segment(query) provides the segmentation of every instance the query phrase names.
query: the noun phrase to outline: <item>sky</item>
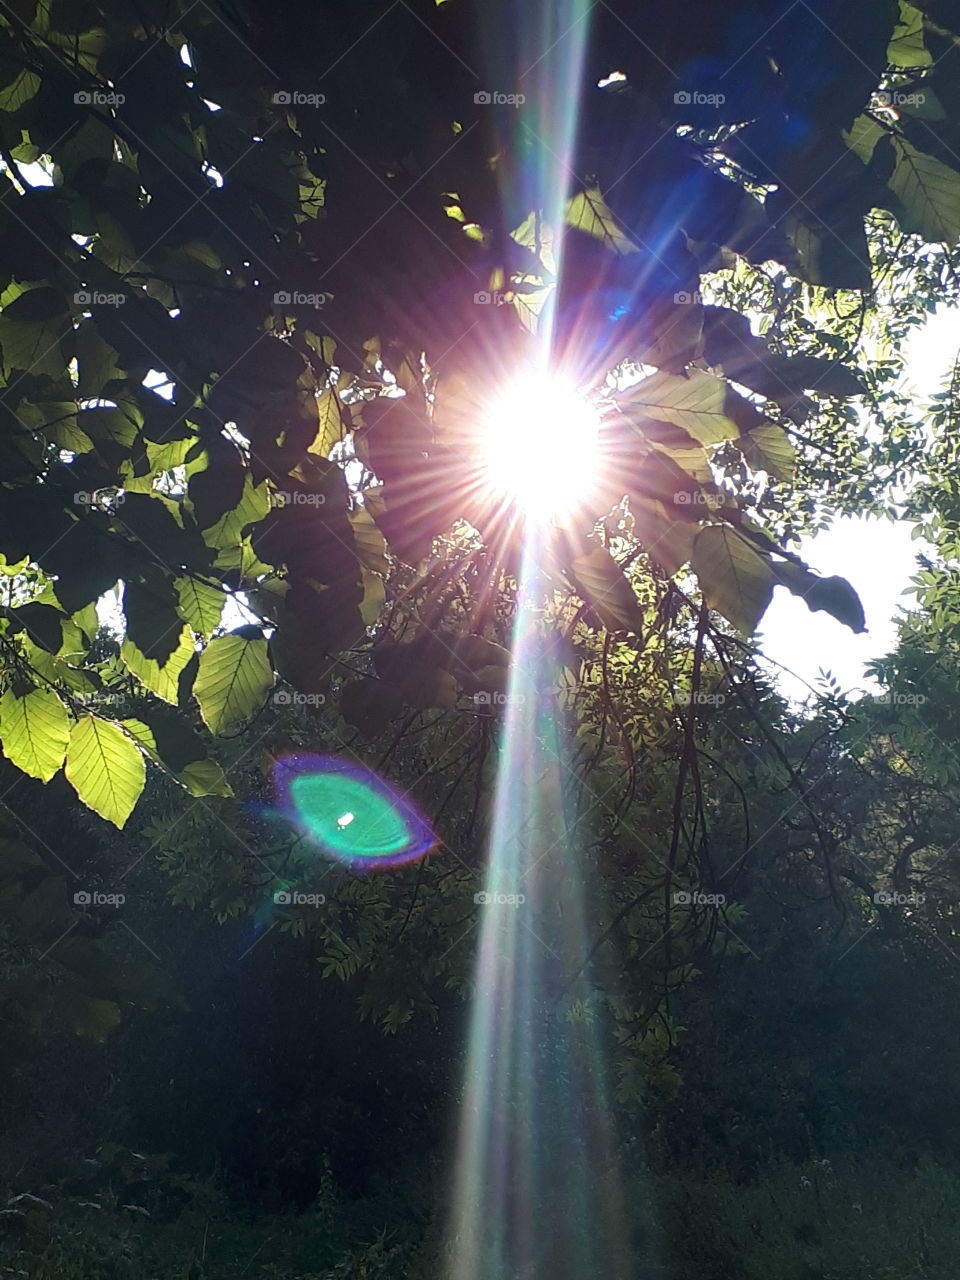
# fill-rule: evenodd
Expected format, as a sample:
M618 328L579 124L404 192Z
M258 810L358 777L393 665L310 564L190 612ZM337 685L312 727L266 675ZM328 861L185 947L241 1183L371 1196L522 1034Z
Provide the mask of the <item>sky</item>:
M805 604L782 587L776 587L773 602L761 624L758 640L765 656L794 673L795 678L771 666L785 695L800 700L809 695L808 685L817 686L821 668L830 671L845 691L876 691L876 686L864 678L864 664L890 652L896 645L896 618L900 609L913 607L910 581L916 571L916 555L926 544L912 540L913 524L872 518L838 517L827 530L802 542L798 552L818 573L846 577L857 590L865 609L867 632L858 636L825 613L812 613ZM957 310L941 309L909 337L906 349L906 370L902 386L922 405L941 387L960 349L960 327Z

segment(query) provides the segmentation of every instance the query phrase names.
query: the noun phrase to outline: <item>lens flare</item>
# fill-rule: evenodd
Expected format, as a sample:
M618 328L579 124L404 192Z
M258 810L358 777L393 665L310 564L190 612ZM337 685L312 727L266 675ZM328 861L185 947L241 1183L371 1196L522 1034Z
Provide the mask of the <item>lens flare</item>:
M588 491L596 466L599 417L581 390L558 374L528 375L519 378L494 395L483 420L483 449L488 481L494 489L517 505L530 517L541 518L568 513Z
M355 872L402 865L427 855L438 843L430 826L410 800L364 766L331 757L295 753L278 761L273 775L279 804L286 817L317 847L329 857L348 864Z

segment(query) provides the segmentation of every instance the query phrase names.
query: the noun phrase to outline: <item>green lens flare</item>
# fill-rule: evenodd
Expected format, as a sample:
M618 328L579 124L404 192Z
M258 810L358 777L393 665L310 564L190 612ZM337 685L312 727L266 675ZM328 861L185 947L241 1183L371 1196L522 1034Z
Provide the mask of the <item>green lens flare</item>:
M423 856L436 846L437 840L431 828L407 797L399 794L370 769L331 757L300 754L283 758L276 767L275 783L284 813L313 844L335 859L347 862L357 869L400 865Z

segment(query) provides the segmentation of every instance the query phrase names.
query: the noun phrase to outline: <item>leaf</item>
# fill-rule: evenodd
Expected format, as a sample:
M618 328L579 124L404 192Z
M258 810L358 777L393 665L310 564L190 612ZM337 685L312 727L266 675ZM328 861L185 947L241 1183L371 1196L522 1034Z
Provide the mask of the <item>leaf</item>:
M23 772L46 783L53 777L63 763L70 736L69 720L66 709L55 691L35 689L21 697L9 689L0 700L0 738L5 756Z
M66 756L65 775L85 805L119 828L124 826L142 792L145 782L145 764L141 752L117 725L91 714L80 717L72 730Z
M712 524L700 530L694 542L692 567L697 574L703 596L710 608L715 609L740 630L748 634L753 632L771 601L775 577L771 564L730 528Z
M205 758L202 743L198 736L180 721L159 718L154 713L149 724L141 719L127 719L122 722L124 728L154 762L164 768L182 784L191 795L228 797L233 794L220 765L214 760Z
M339 398L333 389L327 387L317 401L318 427L314 440L308 447L308 452L327 458L332 449L343 437L343 428Z
M201 655L194 691L204 721L214 734L233 733L243 728L260 708L274 682L274 676L269 662L267 642L255 628L244 628L212 640Z
M577 194L567 205L566 221L568 226L599 240L616 253L622 255L640 253L639 247L623 233L597 187L593 187Z
M352 529L356 551L362 566L386 577L389 572L389 565L386 542L366 506L357 506L347 514Z
M671 518L662 502L652 499L631 498L630 511L634 521L635 534L645 552L669 574L678 573L690 560L698 526Z
M194 642L189 628L184 626L180 633L177 646L163 666L153 660L146 658L129 639L123 641L120 652L121 660L133 676L142 683L144 687L167 703L177 705L178 701L180 677L195 654Z
M796 463L796 450L783 428L768 423L753 430L735 442L740 449L749 467L754 471L762 470L778 482L785 483L792 479Z
M893 66L900 68L920 68L932 66L932 56L925 46L923 36L923 13L905 0L900 0L900 17L887 50L887 60Z
M891 136L896 161L888 186L899 198L903 211L898 220L904 232L920 234L925 240L953 245L960 237L960 173L933 157L921 152L902 136Z
M857 593L848 581L839 576L821 577L802 565L789 563L774 565L777 580L794 594L804 600L810 610L826 612L858 634L865 631L865 616L862 604Z
M701 445L708 446L736 438L741 433L738 425L728 414L728 388L725 381L713 375L693 369L688 377L657 372L618 396L618 403L632 416L670 423L684 430Z
M573 557L569 565L569 571L582 598L595 612L603 625L610 630L628 630L638 632L642 629L643 615L639 602L623 571L606 548L594 542L585 553Z
M152 572L146 581L129 580L124 583L123 604L127 637L144 657L157 663L161 668L178 648L182 629L182 621L177 610L177 596L170 581L159 573Z
M868 115L860 115L853 122L849 130L843 132L842 136L846 144L865 165L869 163L880 139L886 136L886 131L878 122Z
M178 595L180 615L192 630L207 640L219 626L225 603L225 593L219 588L189 577L175 579L174 586Z

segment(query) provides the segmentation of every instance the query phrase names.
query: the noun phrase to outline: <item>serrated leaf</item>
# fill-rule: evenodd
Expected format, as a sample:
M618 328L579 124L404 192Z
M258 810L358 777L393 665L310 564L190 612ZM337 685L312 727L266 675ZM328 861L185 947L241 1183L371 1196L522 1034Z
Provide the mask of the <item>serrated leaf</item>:
M684 431L703 447L737 438L741 430L729 414L728 384L723 380L700 370L692 370L688 376L657 373L628 389L617 398L621 408L641 425L644 418L671 423Z
M327 458L331 450L343 437L340 400L332 388L326 388L317 400L318 429L314 440L308 447L308 452Z
M634 498L629 505L634 521L634 531L645 552L669 574L676 574L690 561L698 526L671 518L664 504L659 501Z
M146 688L171 705L177 705L179 679L195 653L194 642L189 628L185 626L181 632L176 647L162 667L157 662L145 657L130 640L123 640L119 656L126 667Z
M900 16L887 50L887 59L891 66L902 68L920 68L932 66L932 56L925 46L923 34L923 13L905 0L900 0Z
M749 467L754 471L762 470L779 482L785 483L792 479L796 463L796 451L785 431L780 427L770 423L755 429L736 441Z
M617 254L623 255L640 253L640 249L620 228L614 216L604 200L599 188L593 187L577 194L568 204L566 216L567 225L600 241Z
M904 231L919 234L927 241L953 245L960 237L960 174L937 159L920 151L904 138L898 135L890 137L895 156L895 167L887 185L899 198L903 211L898 220Z
M267 641L257 632L257 638L234 632L211 641L202 654L193 690L204 721L214 734L233 733L241 729L261 707L275 679L269 661ZM244 627L243 632L252 630Z
M120 829L124 826L142 792L145 782L145 763L140 750L118 726L93 715L85 715L78 720L71 733L66 755L65 774L81 801L88 807Z
M69 718L65 707L54 691L35 689L21 697L9 689L0 700L0 738L5 756L23 772L46 783L53 777L63 763L70 736Z
M703 596L710 608L715 609L737 628L748 634L753 632L771 601L775 578L771 564L730 528L713 524L702 529L695 538L691 566L697 574Z
M605 627L611 630L623 630L638 631L642 629L643 615L639 602L623 571L605 547L596 542L584 554L573 557L569 565L569 571L582 598L595 612Z
M219 626L225 604L225 593L219 588L189 577L177 578L174 584L179 602L179 613L182 618L193 631L208 639Z

